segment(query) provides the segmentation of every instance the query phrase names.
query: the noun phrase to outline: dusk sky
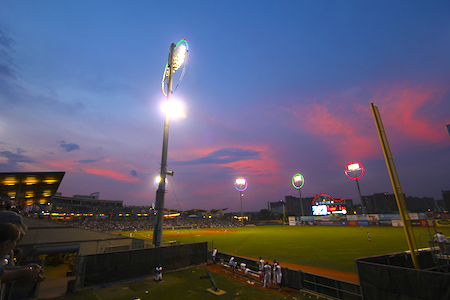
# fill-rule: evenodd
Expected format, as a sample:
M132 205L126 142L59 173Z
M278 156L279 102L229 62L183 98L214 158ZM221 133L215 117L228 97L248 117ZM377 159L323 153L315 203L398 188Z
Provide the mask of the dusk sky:
M344 169L348 162L358 160L365 166L365 173L359 182L362 195L393 191L370 106L371 101L379 108L403 191L408 196L443 198L441 190L450 190L450 138L446 128L450 120L450 1L106 1L40 1L0 0L0 172L66 172L58 191L67 196L99 192L101 199L124 201L124 205L151 205L155 200L154 178L159 174L163 134L164 113L159 109L165 99L161 91L161 80L171 44L185 38L189 43L189 57L185 75L172 97L186 104L186 118L170 120L168 168L176 173L170 178L164 207L175 209L211 209L228 208L227 212L240 211L239 193L234 186L234 180L241 176L247 178L248 186L243 198L243 211L258 211L288 195L299 196L290 181L294 174L301 173L306 180L301 195L308 198L322 193L360 203L356 183L345 176Z

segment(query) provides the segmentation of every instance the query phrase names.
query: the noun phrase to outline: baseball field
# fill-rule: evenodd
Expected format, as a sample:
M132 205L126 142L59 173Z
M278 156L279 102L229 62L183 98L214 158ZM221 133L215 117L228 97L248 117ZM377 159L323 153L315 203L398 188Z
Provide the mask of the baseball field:
M208 241L210 249L214 247L222 252L240 256L255 258L262 257L267 260L276 260L282 262L341 271L356 273L356 266L354 260L358 258L405 251L409 250L403 227L373 227L327 226L258 226L254 227L229 228L225 229L221 228L181 230L164 230L163 235L163 242L173 242L188 243ZM418 248L427 248L430 237L428 229L424 227L413 227ZM152 239L152 231L139 231L133 233L133 238ZM445 236L450 236L450 228L439 228ZM434 229L430 227L430 231L434 236ZM371 236L371 241L368 240L368 231Z

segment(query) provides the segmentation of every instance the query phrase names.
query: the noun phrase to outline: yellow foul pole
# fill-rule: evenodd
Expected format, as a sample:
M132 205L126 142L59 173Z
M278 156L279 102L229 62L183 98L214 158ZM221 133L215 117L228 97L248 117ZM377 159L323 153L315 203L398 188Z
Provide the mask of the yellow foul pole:
M417 258L417 247L409 215L400 183L393 159L390 149L388 141L382 122L378 107L371 103L371 107L383 150L386 162L390 177L397 202L399 210L402 220L408 245L411 253L411 257L415 268L420 270L420 267Z

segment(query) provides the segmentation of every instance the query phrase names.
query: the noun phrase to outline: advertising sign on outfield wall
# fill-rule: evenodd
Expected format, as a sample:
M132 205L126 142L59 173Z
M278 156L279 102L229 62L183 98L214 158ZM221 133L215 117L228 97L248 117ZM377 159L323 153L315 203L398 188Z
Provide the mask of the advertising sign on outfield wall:
M379 223L380 226L392 226L392 221L390 220L380 220Z
M338 214L332 214L334 215L330 215L330 220L335 221L345 221L347 220L347 216L346 215Z
M358 221L356 220L348 220L348 226L358 226Z
M409 216L411 220L419 220L419 216L418 213L409 213Z
M290 226L294 226L298 225L296 221L296 217L294 216L289 216L289 224Z
M395 227L403 227L403 223L402 220L392 220L392 226Z
M347 215L347 220L357 220L357 215Z
M315 220L314 217L315 216L301 216L301 220L304 221L313 221Z
M401 218L400 214L379 214L379 219L382 220L401 220Z
M369 221L369 226L379 226L379 221L375 220L369 220L368 223Z
M347 226L347 221L324 221L320 222L320 225L323 226Z
M369 214L367 215L369 222L370 220L374 221L378 221L379 219L379 218L378 214Z
M412 220L410 221L412 226L421 226L420 221L421 220Z
M358 220L358 225L361 226L369 226L369 221L367 220Z
M450 227L450 219L436 219L435 222L436 222L436 226L439 227Z

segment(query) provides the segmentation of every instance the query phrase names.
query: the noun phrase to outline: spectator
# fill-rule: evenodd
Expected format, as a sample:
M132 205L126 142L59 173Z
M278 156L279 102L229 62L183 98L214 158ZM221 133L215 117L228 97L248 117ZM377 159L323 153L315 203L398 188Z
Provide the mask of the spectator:
M27 226L23 222L22 216L12 211L0 211L0 226L8 226L4 228L6 228L11 225L15 227L19 232L18 236L14 243L14 246L5 248L5 252L9 248L9 252L1 255L4 270L1 279L2 282L7 282L17 280L33 282L38 282L44 280L43 272L44 272L40 266L36 264L29 264L25 266L15 266L14 257L14 249L20 241L27 230ZM20 251L16 251L16 252L20 253Z

